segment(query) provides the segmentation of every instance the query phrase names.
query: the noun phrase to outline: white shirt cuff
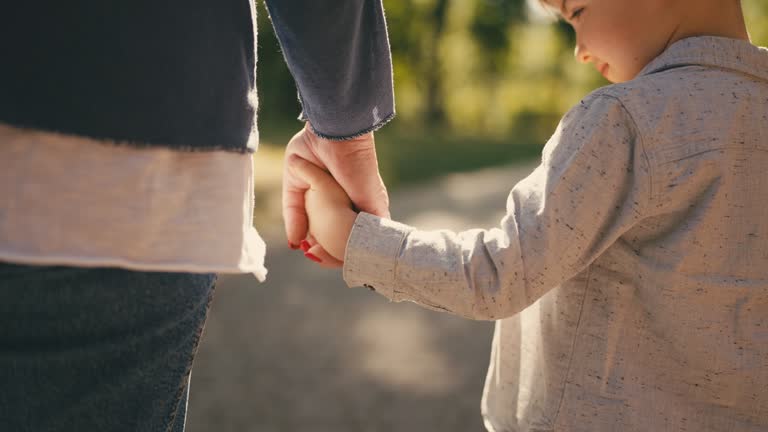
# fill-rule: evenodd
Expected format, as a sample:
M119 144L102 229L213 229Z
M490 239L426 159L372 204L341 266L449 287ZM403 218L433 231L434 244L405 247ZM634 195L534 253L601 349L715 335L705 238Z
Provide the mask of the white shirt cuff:
M343 278L349 287L363 286L379 293L392 300L397 301L394 290L396 283L397 262L406 237L414 228L404 224L362 212L356 218L346 249L343 271Z

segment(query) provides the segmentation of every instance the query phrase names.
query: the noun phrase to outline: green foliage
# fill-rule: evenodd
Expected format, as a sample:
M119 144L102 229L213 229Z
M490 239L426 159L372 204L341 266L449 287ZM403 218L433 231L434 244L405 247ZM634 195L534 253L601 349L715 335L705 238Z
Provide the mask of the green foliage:
M768 1L764 0L742 0L743 7L748 29L753 43L760 46L768 46Z
M503 59L510 46L510 28L525 20L525 0L477 0L475 4L474 16L470 25L470 31L474 39L485 52L485 56L489 61L490 69L496 72L503 72Z
M607 83L592 67L578 64L573 58L574 33L566 23L543 20L532 15L526 0L384 0L393 58L398 116L397 120L378 134L377 141L382 165L389 183L417 180L450 170L471 169L535 155L551 134L563 112L592 90ZM259 20L259 89L261 100L260 123L263 137L269 142L284 143L300 125L294 120L300 111L294 85L286 68L265 12L261 9ZM768 0L742 0L753 43L768 46Z
M266 129L268 135L272 130L281 128L270 127L270 125L283 125L290 121L294 122L300 112L300 105L298 101L298 94L292 77L285 62L266 10L262 2L258 2L257 19L258 32L257 49L258 53L257 84L260 101L259 121L263 133Z

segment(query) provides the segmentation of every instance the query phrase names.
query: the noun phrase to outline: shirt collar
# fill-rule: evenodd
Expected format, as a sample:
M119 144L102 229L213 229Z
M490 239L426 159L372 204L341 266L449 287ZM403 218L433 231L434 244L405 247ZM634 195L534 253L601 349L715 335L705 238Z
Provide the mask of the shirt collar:
M646 75L676 67L696 65L715 67L734 70L746 74L768 81L768 48L754 46L749 41L713 36L698 36L683 39L674 43L642 69L638 76Z

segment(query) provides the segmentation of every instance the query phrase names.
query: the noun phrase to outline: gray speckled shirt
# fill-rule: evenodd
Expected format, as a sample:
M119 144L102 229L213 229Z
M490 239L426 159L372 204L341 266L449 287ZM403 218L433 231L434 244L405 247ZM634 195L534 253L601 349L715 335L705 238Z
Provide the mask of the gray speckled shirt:
M498 320L482 405L485 424L490 431L751 431L768 431L768 51L743 41L713 37L695 37L676 42L630 82L598 89L567 113L543 151L542 164L510 192L506 214L498 228L460 232L422 230L361 213L349 239L343 277L350 286L367 285L394 301L408 301L475 319Z

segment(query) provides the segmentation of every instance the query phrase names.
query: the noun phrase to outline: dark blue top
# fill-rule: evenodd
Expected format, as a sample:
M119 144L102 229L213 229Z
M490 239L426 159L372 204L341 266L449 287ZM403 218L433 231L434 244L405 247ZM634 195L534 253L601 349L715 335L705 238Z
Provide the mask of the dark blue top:
M255 88L254 18L249 0L137 0L116 3L102 0L39 0L34 2L5 0L0 7L0 122L18 126L59 132L138 145L161 146L189 150L220 149L245 152L256 115L248 96ZM305 116L321 136L344 139L376 128L394 115L390 55L381 0L268 0L267 4L288 65L297 82Z

